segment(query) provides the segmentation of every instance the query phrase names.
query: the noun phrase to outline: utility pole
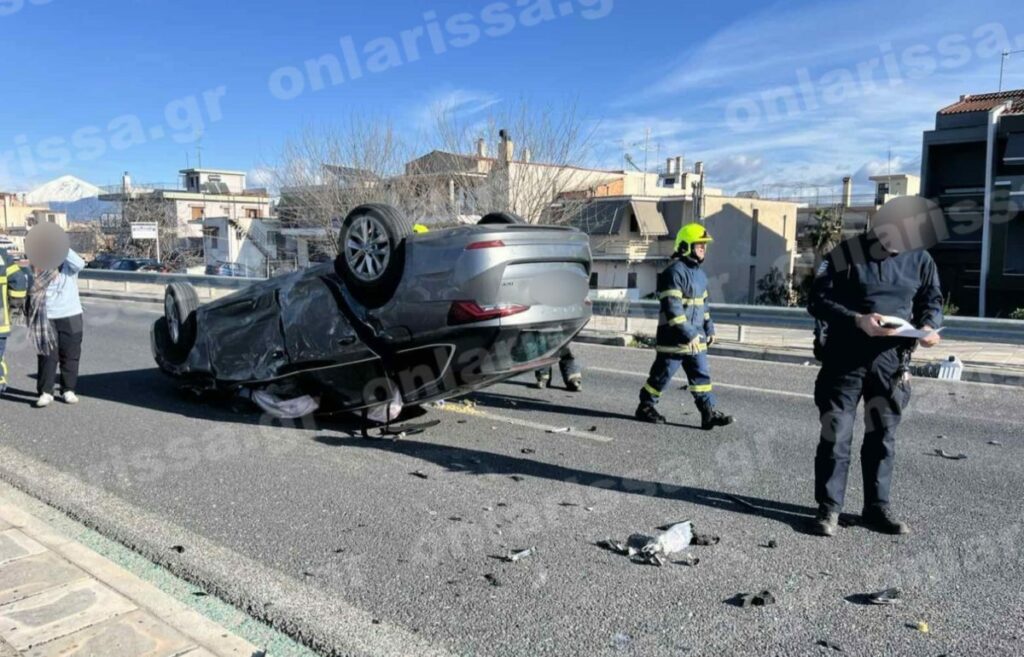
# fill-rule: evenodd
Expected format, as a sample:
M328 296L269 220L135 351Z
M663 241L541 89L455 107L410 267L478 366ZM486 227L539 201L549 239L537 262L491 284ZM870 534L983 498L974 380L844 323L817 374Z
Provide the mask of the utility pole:
M1004 50L1001 57L999 81L998 91L1001 92L1002 90L1005 65L1011 55L1016 54L1024 53L1024 49L1012 50Z

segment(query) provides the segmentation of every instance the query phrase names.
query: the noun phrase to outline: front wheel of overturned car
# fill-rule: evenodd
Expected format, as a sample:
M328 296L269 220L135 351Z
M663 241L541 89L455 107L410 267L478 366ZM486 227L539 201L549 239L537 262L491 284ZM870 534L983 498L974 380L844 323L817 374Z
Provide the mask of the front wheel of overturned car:
M169 349L168 356L174 360L184 360L194 344L196 337L196 322L195 311L200 305L197 293L189 283L172 283L165 289L164 310L164 319L166 331L167 345Z
M335 270L358 301L364 305L372 308L382 306L391 299L398 287L404 270L405 240L413 231L412 224L396 208L381 204L366 204L353 209L343 222L339 235L339 254L335 261Z

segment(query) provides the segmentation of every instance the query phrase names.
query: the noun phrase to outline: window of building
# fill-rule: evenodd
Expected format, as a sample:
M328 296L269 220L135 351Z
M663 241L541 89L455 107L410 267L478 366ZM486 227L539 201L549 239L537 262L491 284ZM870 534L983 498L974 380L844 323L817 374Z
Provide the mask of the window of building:
M55 223L56 219L54 214L48 214L47 217L47 221L50 223Z
M219 249L219 228L214 227L209 229L207 233L210 239L210 249L215 250Z
M756 285L757 281L756 276L756 265L751 265L749 269L748 296L748 304L754 305L756 296Z
M1004 273L1016 275L1024 275L1024 212L1020 212L1008 225L1004 265Z
M638 274L635 272L629 272L627 275L627 289L638 289Z
M246 218L254 219L259 218L259 209L246 209L245 212Z
M753 217L751 231L751 246L750 255L753 257L757 257L759 225L760 225L759 209L753 209Z
M205 214L203 207L197 207L193 206L195 207L191 207L191 216L192 220L198 220L204 218Z
M590 283L589 285L590 289L598 289L598 285L599 277L597 272L593 272L590 277Z
M1004 154L1003 163L1011 165L1024 165L1024 133L1009 134L1006 149Z
M640 234L640 229L639 224L637 218L635 214L632 214L630 219L629 230L631 234Z

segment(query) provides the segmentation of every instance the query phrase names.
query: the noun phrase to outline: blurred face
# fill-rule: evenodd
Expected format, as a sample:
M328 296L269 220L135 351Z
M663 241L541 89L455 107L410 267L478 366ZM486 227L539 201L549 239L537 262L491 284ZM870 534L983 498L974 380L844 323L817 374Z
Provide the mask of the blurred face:
M702 262L705 258L707 249L707 244L695 244L692 249L694 257L698 260Z
M881 245L889 252L900 252L932 248L940 239L945 226L942 211L931 201L918 197L901 197L890 201L881 208L872 220L871 228Z

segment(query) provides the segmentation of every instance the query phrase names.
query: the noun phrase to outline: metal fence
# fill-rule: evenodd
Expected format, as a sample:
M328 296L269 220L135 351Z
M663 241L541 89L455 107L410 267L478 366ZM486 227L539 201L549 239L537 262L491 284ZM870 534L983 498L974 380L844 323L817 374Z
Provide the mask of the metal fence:
M248 286L263 279L128 272L85 269L80 274L83 290L112 294L161 294L164 286L172 282L188 282L200 290L200 297L214 298ZM710 304L716 322L741 326L813 330L813 320L804 308L795 308L725 304ZM960 317L947 317L943 337L956 340L1012 344L1019 345L1024 344L1024 321L1018 320ZM657 320L659 316L659 305L658 301L593 300L594 315Z

